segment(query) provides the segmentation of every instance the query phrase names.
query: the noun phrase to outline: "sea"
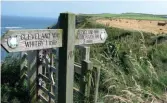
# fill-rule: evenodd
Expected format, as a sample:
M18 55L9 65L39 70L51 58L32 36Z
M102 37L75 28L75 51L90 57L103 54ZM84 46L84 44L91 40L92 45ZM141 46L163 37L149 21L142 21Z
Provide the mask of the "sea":
M35 17L27 17L11 16L1 16L1 36L5 34L6 31L13 29L17 30L18 29L46 29L46 28L55 24L56 24L58 19L56 18L51 18ZM4 59L9 55L13 55L17 53L7 53L1 46L1 62L5 60Z

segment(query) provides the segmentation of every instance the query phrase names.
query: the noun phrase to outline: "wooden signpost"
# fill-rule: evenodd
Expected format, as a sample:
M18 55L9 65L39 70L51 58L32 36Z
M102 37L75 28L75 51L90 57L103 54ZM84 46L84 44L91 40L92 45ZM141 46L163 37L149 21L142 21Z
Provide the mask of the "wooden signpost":
M1 41L2 45L7 52L14 52L23 51L36 50L52 48L61 47L62 45L62 30L60 29L26 29L28 30L24 29L26 30L11 30L7 31L5 35L3 35Z
M7 31L5 35L2 36L2 45L7 52L15 52L24 51L35 50L46 49L51 48L62 47L62 39L63 33L62 29L29 29L25 30L11 30ZM90 44L100 43L104 43L107 37L107 33L106 33L105 29L76 29L75 32L75 45Z
M69 13L61 13L59 17L58 26L59 29L55 28L45 29L35 29L15 30L10 30L3 35L1 39L1 44L4 49L8 52L13 52L38 50L45 49L54 48L58 48L59 46L59 54L58 75L58 103L73 103L73 89L74 69L74 49L75 45L92 44L99 43L103 43L105 42L107 38L107 34L105 30L106 29L75 29L75 14ZM85 67L90 63L85 62L85 66L84 65L84 63L82 69L84 69L83 67ZM38 72L38 71L39 70L35 71Z
M91 44L100 43L104 43L105 42L107 38L107 34L105 30L106 29L76 29L75 34L76 32L75 37L76 35L75 44L76 45Z

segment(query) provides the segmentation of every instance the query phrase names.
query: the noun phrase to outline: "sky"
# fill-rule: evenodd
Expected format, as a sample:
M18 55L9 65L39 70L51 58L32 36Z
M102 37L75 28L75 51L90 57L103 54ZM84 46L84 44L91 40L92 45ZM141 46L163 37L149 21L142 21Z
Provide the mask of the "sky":
M58 17L59 13L64 12L70 12L78 14L79 13L84 13L88 14L97 13L122 13L131 12L140 13L159 14L167 14L167 1L1 1L1 15L23 16L42 17L51 17L53 18Z

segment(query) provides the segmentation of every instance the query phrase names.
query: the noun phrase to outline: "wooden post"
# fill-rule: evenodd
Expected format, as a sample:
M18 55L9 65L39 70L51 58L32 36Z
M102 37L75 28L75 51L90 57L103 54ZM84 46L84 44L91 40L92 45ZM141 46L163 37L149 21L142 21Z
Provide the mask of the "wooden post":
M82 61L82 70L81 68L82 74L82 81L81 86L82 90L81 88L82 91L80 92L84 93L84 98L85 96L84 103L90 103L90 96L91 82L92 68L93 66L91 61L84 61L86 60Z
M25 78L27 74L28 65L27 67L27 57L29 55L25 52L21 52L21 64L20 68L21 66L20 70L21 68L20 72L20 76L21 78L19 79L23 80L27 78Z
M56 100L55 98L55 103L57 103L58 97L58 74L59 62L57 60L59 60L59 48L56 49L56 62L55 60L56 64L56 73L55 71L56 78L54 79L55 81L55 85L53 86L53 90Z
M51 71L51 66L53 66L53 57L52 50L50 48L49 53L46 54L48 55L50 59L48 64L50 64L50 67L47 66L47 69L49 69L49 78L51 81L49 84L49 92L52 92L52 84L53 86L52 81L52 77L50 76L54 73ZM51 103L52 98L49 96L49 102L47 103Z
M36 73L37 67L37 52L35 51L28 51L27 54L28 55L27 58L27 64L28 68L27 73L28 86L30 99L29 101L30 103L34 103L36 101L37 95L35 95L37 91L36 89L37 81L36 83L37 77Z
M90 47L86 46L83 46L81 50L82 50L82 55L81 53L82 57L82 61L83 60L89 61L90 55Z
M54 78L55 82L55 83L52 87L52 91L55 96L54 102L57 103L58 97L57 93L58 95L57 91L58 93L57 89L58 91L58 71L57 71L59 67L58 65L59 65L58 61L56 60L59 60L59 48L56 48L56 50L54 49L52 49L52 53L54 53L56 54L56 58L53 57L53 54L52 55L52 66L55 66L54 63L56 64L56 70L55 68L56 72L55 70L54 73L56 76L56 78ZM58 20L57 24L50 27L47 28L49 29L60 29L59 25L59 21L61 20ZM59 19L60 19L60 18L59 17ZM53 72L53 71L52 70L52 72Z
M59 50L59 65L58 74L59 72L58 79L58 103L73 103L73 88L74 64L74 46L75 38L74 40L75 28L75 15L70 13L61 13L59 19L59 25L60 29L63 29L63 42L62 40L63 47L60 47Z
M90 101L90 91L91 87L90 89L91 85L91 75L93 66L91 61L89 59L90 51L90 47L84 46L83 47L81 50L82 50L82 61L81 68L82 66L81 71L81 78L80 82L81 81L80 85L80 89L81 91L84 95L82 102L83 103L89 103Z
M94 103L97 103L98 97L98 91L99 87L100 75L100 68L96 67L95 68L94 72L95 76L94 81L95 82L94 95Z
M55 102L53 103L57 103L57 90L59 90L55 87L57 87L57 80L58 76L57 78L58 71L54 72L53 71L52 69L51 71L51 75L52 75L51 79L54 80L54 84L52 84L51 88L51 92L54 94L55 98L53 101ZM54 58L53 53L54 53L52 48L51 52L53 52L49 55L51 55L50 59L51 57L51 63L50 63L52 68L53 67L54 67L54 62L58 62L53 60L56 58ZM56 73L56 78L54 78L54 73ZM57 70L58 67L55 68ZM56 53L57 53L57 52L56 51ZM50 69L51 69L51 68L50 67Z
M28 99L30 99L29 91L28 80L27 72L28 68L27 59L28 54L25 52L21 52L21 63L20 68L21 66L20 70L21 68L20 73L20 78L22 83L25 79L26 81L26 92L28 96Z
M38 50L36 56L37 54L37 58L36 62L37 60L37 66L36 73L37 77L39 74L42 74L42 64L43 54L43 50ZM39 94L42 94L42 91L40 90L39 89L40 82L43 82L38 80L40 79L38 77L36 80L36 94L37 102L39 98Z

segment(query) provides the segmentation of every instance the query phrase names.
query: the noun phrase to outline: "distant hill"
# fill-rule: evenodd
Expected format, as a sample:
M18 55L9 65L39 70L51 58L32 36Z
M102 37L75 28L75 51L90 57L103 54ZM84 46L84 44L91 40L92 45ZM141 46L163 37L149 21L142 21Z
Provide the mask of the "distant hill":
M114 18L121 18L132 19L147 20L167 20L167 15L163 15L151 14L137 13L128 13L116 14L106 13L103 13L99 14L80 14L78 15L85 16L90 16L99 17Z
M167 18L167 16L162 16L165 18Z

